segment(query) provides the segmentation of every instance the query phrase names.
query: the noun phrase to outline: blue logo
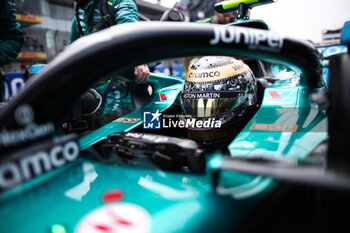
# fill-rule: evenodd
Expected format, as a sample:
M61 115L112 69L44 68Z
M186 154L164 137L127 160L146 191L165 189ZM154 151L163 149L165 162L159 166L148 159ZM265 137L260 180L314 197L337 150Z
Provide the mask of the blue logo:
M168 100L167 95L166 93L159 93L160 100L163 101L167 101Z
M161 119L160 121L161 112L160 114L158 109L156 112L144 112L144 125L143 123L144 129L160 129L161 127Z

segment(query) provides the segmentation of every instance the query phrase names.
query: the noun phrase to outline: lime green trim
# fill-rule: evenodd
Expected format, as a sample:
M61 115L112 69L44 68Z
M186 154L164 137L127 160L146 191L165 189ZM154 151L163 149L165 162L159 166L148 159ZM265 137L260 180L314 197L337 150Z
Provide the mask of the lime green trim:
M204 23L209 23L212 19L211 18L207 18L202 21Z
M258 0L238 0L234 1L226 2L222 3L222 8L225 10L238 7L240 3L243 3L247 5L255 3L257 3L260 1Z
M110 20L111 16L110 14L107 14L104 16L103 17L106 22Z
M107 3L112 6L114 4L112 2L108 1Z

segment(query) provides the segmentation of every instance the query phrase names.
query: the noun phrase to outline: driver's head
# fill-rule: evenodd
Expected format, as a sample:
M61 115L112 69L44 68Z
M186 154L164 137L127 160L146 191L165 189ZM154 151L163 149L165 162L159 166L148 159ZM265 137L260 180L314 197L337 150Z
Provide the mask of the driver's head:
M226 138L228 139L236 134L239 127L238 124L242 124L249 116L251 107L256 107L257 97L256 81L253 73L249 67L243 62L232 57L216 56L206 56L201 58L192 64L187 73L182 98L182 105L185 115L190 115L192 119L204 121L210 118L221 122L221 128L189 128L188 133L191 138L200 142L217 141Z
M215 11L215 13L214 20L216 24L226 24L233 23L236 19L235 15L231 12L225 13L219 13Z
M219 13L215 11L215 13L214 20L215 24L227 24L232 23L237 19L237 15L238 15L236 11L225 13ZM224 1L222 0L216 0L217 3Z

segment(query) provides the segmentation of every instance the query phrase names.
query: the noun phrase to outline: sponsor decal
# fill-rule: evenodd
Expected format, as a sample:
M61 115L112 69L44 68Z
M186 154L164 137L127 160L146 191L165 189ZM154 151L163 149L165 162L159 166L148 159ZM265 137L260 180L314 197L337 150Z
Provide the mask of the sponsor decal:
M266 131L283 132L296 132L298 128L298 125L294 124L268 124L254 123L250 128L250 130L257 130Z
M161 117L160 119L161 113L160 114L158 109L156 112L144 112L144 125L143 123L144 129L160 129L161 127Z
M4 99L7 100L17 95L25 86L24 78L22 73L6 73L5 76L7 78L8 82L3 83L4 85Z
M272 99L278 101L280 101L288 99L289 96L293 94L296 90L284 90L280 92L276 90L272 89L268 89L267 92Z
M168 99L167 94L165 93L159 93L160 100L163 101L167 101Z
M185 92L183 94L183 98L186 99L212 99L229 98L233 98L237 97L244 96L244 94L243 92L223 91L221 92L189 92L191 93Z
M119 118L113 121L113 122L128 123L135 123L141 120L138 118Z
M191 78L201 78L216 77L220 76L220 72L218 71L212 71L210 72L197 72L199 73L190 72L188 77Z
M247 45L249 49L259 50L266 51L279 52L283 45L283 38L277 34L273 32L261 30L245 28L243 27L214 27L214 38L210 42L211 45L215 45L219 43L224 43L228 44L232 43L239 44L243 44Z
M220 94L222 93L184 93L183 96L184 99L216 99L221 98Z
M189 69L189 70L185 78L187 82L209 82L209 83L230 78L237 76L246 72L249 68L248 66L242 63L242 65L238 65L231 63L233 64L228 64L224 66L217 67L209 69L199 70L201 69Z
M0 132L0 146L2 145L6 147L19 144L25 142L32 141L36 139L41 138L54 133L55 129L53 123L49 122L50 123L41 124L39 125L34 122L34 113L32 109L29 105L20 105L16 110L14 114L15 119L19 125L23 126L23 128L14 130L10 130L4 129Z
M50 143L46 142L43 142L41 148L38 144L33 148L40 148L35 151L31 148L20 152L16 152L16 156L12 159L7 158L5 161L0 163L0 190L12 187L22 182L47 172L57 167L59 167L78 158L79 154L79 147L76 141L72 140L72 136L68 136Z
M78 224L75 232L80 233L99 233L103 232L114 233L144 233L149 232L151 225L151 218L149 214L146 210L139 206L133 204L125 203L111 203L103 206L91 212L82 219Z
M274 90L269 90L267 91L272 98L273 99L281 99L283 98L279 95L278 91Z
M155 142L158 143L164 142L168 142L170 138L159 135L146 134L130 132L125 134L126 137L129 137L137 139L142 139Z
M27 105L21 105L23 106L19 106L15 112L15 114L14 116L18 124L24 126L28 124L29 124L34 121L34 113L31 107Z
M169 97L167 93L159 93L159 101L155 101L155 104L170 104L173 102L169 101Z

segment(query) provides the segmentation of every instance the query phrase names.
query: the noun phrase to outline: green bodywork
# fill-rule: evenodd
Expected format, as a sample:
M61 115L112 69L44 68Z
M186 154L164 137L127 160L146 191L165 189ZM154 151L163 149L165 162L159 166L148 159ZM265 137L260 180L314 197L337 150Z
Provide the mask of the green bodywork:
M311 90L303 86L297 85L298 79L290 80L282 80L267 88L265 90L263 103L259 110L241 132L229 146L230 151L232 155L243 156L248 156L255 155L262 156L289 157L302 159L316 147L327 135L327 123L326 112L318 107L316 103L311 103L309 99L310 94L322 91L322 88ZM278 132L266 130L256 130L253 124L288 125L298 127L295 132L282 131ZM281 97L277 97L273 98L270 93L279 93Z
M109 206L101 198L106 191L118 190L125 194L119 202L135 205L147 212L150 218L149 227L141 232L168 232L233 232L244 222L249 224L248 215L260 204L264 201L277 185L277 181L269 178L222 170L217 177L222 159L226 156L220 150L206 154L207 165L205 174L193 174L162 170L150 163L149 167L136 164L124 164L119 161L117 155L113 154L102 162L92 159L96 153L91 147L114 133L132 131L143 123L143 112L163 112L172 106L183 89L184 79L172 77L152 73L148 82L153 91L143 106L117 119L80 138L79 143L82 153L80 158L64 166L39 176L5 192L0 195L0 232L48 232L57 233L52 230L57 228L61 232L75 232L79 223L86 215L99 208ZM310 89L300 84L300 74L296 69L283 66L274 65L272 70L276 79L265 90L260 108L243 129L228 146L230 156L261 156L281 159L288 158L303 159L321 142L327 137L327 120L325 110L310 100L310 94L324 91L324 88ZM166 102L160 99L159 93L165 93L167 97ZM137 223L138 219L129 216L128 220ZM110 232L101 230L95 232Z
M207 170L205 174L176 173L153 168L141 167L137 165L118 165L112 156L103 163L88 159L94 153L89 147L114 133L132 130L143 123L143 112L163 111L172 106L183 87L183 79L156 74L152 74L148 83L153 87L154 92L142 107L122 117L140 119L133 123L112 122L81 138L79 142L83 150L81 159L31 180L2 194L0 200L1 232L38 232L53 232L49 230L57 224L67 232L74 232L80 220L90 212L106 204L101 199L104 192L111 190L120 190L125 194L122 203L130 203L141 207L150 215L150 227L147 232L230 232L241 224L258 203L264 200L276 185L277 181L269 178L248 175L227 171L221 171L219 185L213 189L212 185L214 172L224 155L220 151L207 155ZM310 93L322 91L322 89L311 90L299 85L299 72L289 72L277 66L275 73L281 77L274 84L266 88L261 106L255 115L236 138L228 146L231 156L253 156L251 155L298 158L303 158L315 148L326 136L326 116L324 111L310 101ZM299 126L295 132L255 130L253 124L286 124ZM166 93L168 98L164 103L160 101L159 93Z
M136 109L134 111L123 116L120 118L129 118L137 120L133 123L125 123L113 121L107 124L93 132L85 136L80 139L80 147L83 149L87 148L96 143L106 138L110 135L114 133L123 132L129 131L143 123L143 112L155 112L158 110L162 112L171 106L175 101L178 95L182 91L184 80L181 78L171 77L158 74L152 73L149 79L148 83L151 85L154 92L149 98L147 102L140 108ZM164 102L160 100L159 93L166 93L168 97L168 101Z

